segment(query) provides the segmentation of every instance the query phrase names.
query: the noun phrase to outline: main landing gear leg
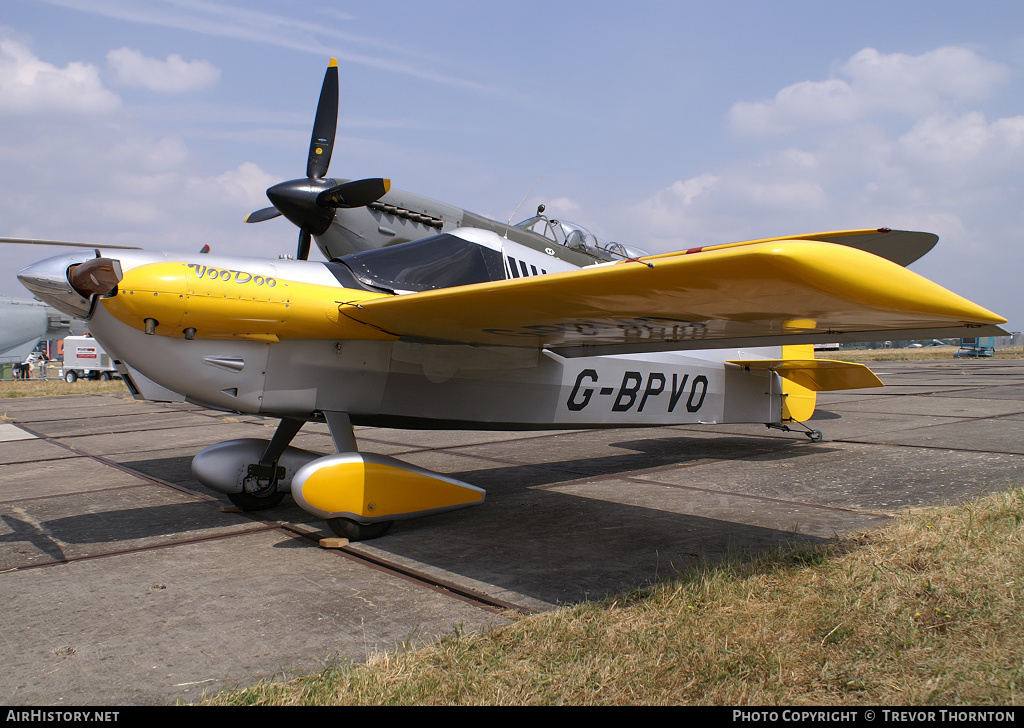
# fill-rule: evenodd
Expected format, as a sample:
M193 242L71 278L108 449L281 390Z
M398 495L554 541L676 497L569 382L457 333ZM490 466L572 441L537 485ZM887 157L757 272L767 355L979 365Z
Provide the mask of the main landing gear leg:
M258 464L249 464L247 476L244 481L244 493L228 493L229 500L243 511L267 510L278 505L286 494L276 488L279 480L285 470L277 465L279 459L303 425L305 421L288 418L282 418L281 422Z
M337 536L347 538L353 541L366 540L375 538L385 535L393 524L394 520L375 522L359 522L352 519L341 517L327 519L328 525ZM357 444L352 424L347 413L341 412L324 412L325 417L335 445L339 453L358 452Z
M354 434L354 430L347 412L324 412L325 417L335 446L339 453L352 452L358 452L357 443Z

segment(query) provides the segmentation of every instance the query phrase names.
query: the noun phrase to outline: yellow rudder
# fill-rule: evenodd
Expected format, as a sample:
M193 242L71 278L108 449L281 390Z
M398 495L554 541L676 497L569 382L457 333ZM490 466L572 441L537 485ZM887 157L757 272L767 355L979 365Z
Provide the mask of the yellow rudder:
M782 422L804 422L810 419L814 412L816 404L816 391L799 384L791 378L783 377L781 383L783 396L782 413ZM802 344L798 345L786 345L782 347L782 360L813 360L815 357L813 344Z

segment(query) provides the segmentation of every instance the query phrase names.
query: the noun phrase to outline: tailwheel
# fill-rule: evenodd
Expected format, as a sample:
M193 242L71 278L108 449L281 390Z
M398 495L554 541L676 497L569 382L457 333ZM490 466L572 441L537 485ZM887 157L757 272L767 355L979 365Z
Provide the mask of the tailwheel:
M243 511L259 511L271 509L279 505L285 496L284 492L273 491L265 495L255 495L248 493L228 493L227 496L232 503Z
M337 517L327 519L327 524L336 535L354 541L368 540L380 537L386 534L395 521L384 521L372 523L361 523L347 518Z
M794 424L804 428L803 434L809 438L812 443L820 443L823 439L823 435L822 430L812 429L802 422L794 422ZM778 429L782 431L789 432L793 431L789 426L775 423L766 423L766 426L770 429Z

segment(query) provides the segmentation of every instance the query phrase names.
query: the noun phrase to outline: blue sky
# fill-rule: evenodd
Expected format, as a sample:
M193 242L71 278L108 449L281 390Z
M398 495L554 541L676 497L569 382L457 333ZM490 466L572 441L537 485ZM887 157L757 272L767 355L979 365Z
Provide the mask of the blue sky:
M1024 328L1024 297L1019 292L1024 256L1024 3L1010 2L636 2L333 1L77 0L3 0L0 17L0 235L128 244L157 248L274 256L294 251L296 230L283 219L245 226L244 215L268 204L263 190L275 182L302 176L319 86L329 57L338 57L342 90L338 138L329 176L341 178L388 176L396 186L500 219L528 216L541 201L556 215L585 225L600 236L656 252L759 237L838 229L888 227L938 232L939 246L911 268L1009 318L1011 330ZM0 276L0 295L26 296L15 277L17 270L50 251L7 248Z

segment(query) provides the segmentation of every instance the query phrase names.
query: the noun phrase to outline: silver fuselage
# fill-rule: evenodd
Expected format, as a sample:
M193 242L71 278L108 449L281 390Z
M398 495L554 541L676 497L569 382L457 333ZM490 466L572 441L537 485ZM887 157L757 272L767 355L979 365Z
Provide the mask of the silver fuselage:
M112 357L138 397L166 401L186 401L216 409L269 416L313 419L325 412L347 412L356 424L422 428L479 428L514 429L643 426L696 423L779 422L783 395L777 374L728 365L730 359L779 358L780 347L567 358L535 347L469 345L333 339L283 339L274 343L248 340L210 339L149 335L112 317L100 296L88 303L68 289L58 294L66 266L89 256L77 255L49 259L21 272L27 286L34 274L39 283L33 291L49 290L50 302L82 316L82 304L89 303L89 330ZM342 288L325 263L125 251L117 256L124 271L149 263L172 260L218 269L244 270L253 275ZM552 256L506 240L502 252L506 267L533 272L546 263L551 272L575 267Z

